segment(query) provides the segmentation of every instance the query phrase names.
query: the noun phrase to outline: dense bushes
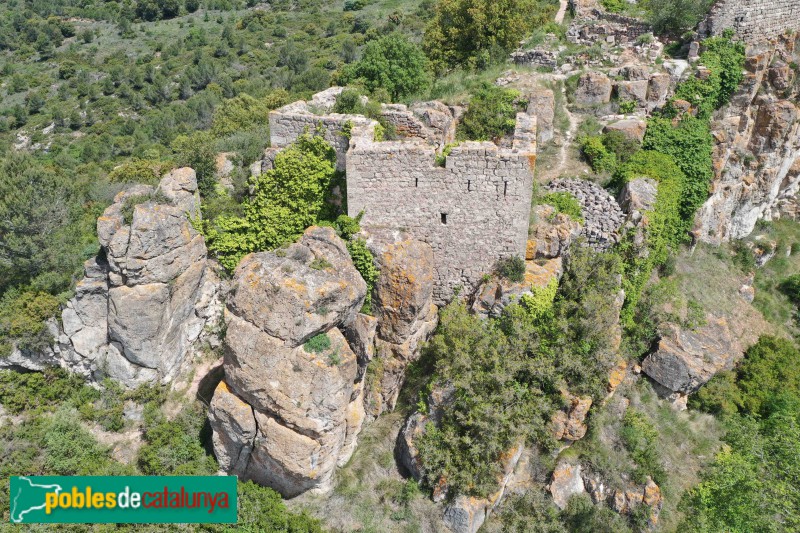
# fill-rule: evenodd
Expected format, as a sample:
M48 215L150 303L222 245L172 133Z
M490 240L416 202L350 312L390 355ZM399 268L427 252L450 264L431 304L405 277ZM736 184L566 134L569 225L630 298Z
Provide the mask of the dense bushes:
M241 258L248 253L261 250L269 250L296 239L307 228L317 222L324 205L324 199L335 172L335 153L332 147L320 137L306 134L276 156L273 168L255 180L255 193L244 205L244 217L224 215L204 224L203 228L209 247L217 256L224 267L232 272Z
M708 11L713 0L645 0L639 4L647 10L649 19L657 33L664 33L679 36L690 30L694 29Z
M704 50L700 57L700 63L709 70L709 75L705 77L693 77L677 86L675 97L681 99L689 101L698 111L698 117L707 119L717 109L728 103L743 79L744 73L745 48L744 43L731 41L733 31L728 31L724 36L707 39L702 43Z
M491 85L485 85L475 92L470 101L467 110L458 125L457 136L458 140L475 140L482 141L495 140L513 133L516 123L516 112L523 110L525 104L519 100L519 92Z
M52 344L52 336L46 329L44 321L55 315L59 308L59 300L50 294L39 292L22 292L16 289L11 289L4 294L0 300L0 357L8 356L11 352L11 343L14 342L19 349L24 350L36 351Z
M620 186L634 179L645 177L653 179L658 185L655 206L648 215L648 223L645 229L645 243L649 252L645 255L641 254L638 246L633 243L634 235L629 235L619 244L618 253L624 258L624 271L623 283L626 293L626 300L622 315L624 324L631 326L634 311L642 292L654 269L665 262L670 251L683 241L692 221L681 218L680 203L684 194L685 176L671 156L657 152L644 150L635 155L615 174L615 179Z
M524 259L518 256L512 256L501 260L497 262L496 270L498 275L512 282L523 282L526 268Z
M576 394L589 394L599 398L605 394L605 381L615 359L612 336L613 300L618 288L615 280L619 267L618 258L608 254L597 254L577 246L571 253L569 266L552 305L530 310L524 305L510 305L501 319L483 320L469 313L465 305L457 300L441 311L439 327L426 348L426 355L436 362L434 383L454 389L452 404L447 407L439 426L429 425L419 447L427 483L432 487L443 475L453 493L485 496L496 489L500 466L499 457L524 440L547 446L551 444L547 427L551 414L561 401L560 390L566 388Z
M791 340L763 336L745 355L744 359L734 371L717 375L690 400L692 406L723 415L727 431L725 439L729 446L718 455L698 486L685 496L682 503L687 516L684 526L687 531L792 531L800 527L800 500L795 489L797 473L800 469L800 374L798 367L800 352Z
M601 135L586 135L578 139L582 152L595 172L602 174L613 174L618 166L627 162L641 147L640 143L620 131L610 131Z

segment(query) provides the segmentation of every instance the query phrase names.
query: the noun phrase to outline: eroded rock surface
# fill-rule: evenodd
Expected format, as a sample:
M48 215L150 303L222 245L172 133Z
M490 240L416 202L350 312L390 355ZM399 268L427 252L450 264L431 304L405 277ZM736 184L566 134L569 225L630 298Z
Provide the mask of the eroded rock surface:
M193 227L190 219L200 216L195 171L183 167L167 174L157 187L135 185L119 194L98 220L97 229L102 250L99 256L86 262L83 279L77 284L74 297L68 301L62 313L62 328L53 332L57 342L47 364L58 364L95 382L109 377L128 387L151 382L167 382L173 379L205 327L218 320L221 310L217 297L218 279L206 260L207 253L203 238ZM41 358L31 357L17 363L32 369L41 369Z
M363 371L359 372L359 357L351 348L341 330L353 327L366 295L366 284L353 265L344 243L331 228L311 227L296 244L275 251L251 254L243 259L235 273L233 293L226 309L225 379L218 387L208 415L214 434L215 451L223 470L274 488L286 496L294 496L311 489L322 491L329 489L335 466L345 463L353 451L364 416L363 401ZM355 343L361 353L365 347Z
M367 412L372 416L393 409L405 378L405 370L410 363L418 358L420 346L434 330L437 322L437 307L433 304L434 276L433 250L429 244L416 240L401 232L391 231L374 231L368 237L367 242L374 255L380 274L375 286L374 312L377 322L376 349L377 359L371 386L368 392Z
M735 361L743 355L742 348L730 330L727 319L709 315L706 324L694 331L674 324L669 324L659 342L657 350L646 358L642 364L643 371L660 385L671 391L682 394L693 393L720 371L731 369Z

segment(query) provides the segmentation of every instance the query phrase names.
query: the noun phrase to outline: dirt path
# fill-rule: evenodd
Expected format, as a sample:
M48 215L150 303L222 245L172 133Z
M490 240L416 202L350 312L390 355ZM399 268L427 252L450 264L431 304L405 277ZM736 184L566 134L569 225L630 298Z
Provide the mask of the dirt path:
M555 21L558 25L559 24L563 23L568 6L568 0L560 0L560 7L558 13L556 14Z

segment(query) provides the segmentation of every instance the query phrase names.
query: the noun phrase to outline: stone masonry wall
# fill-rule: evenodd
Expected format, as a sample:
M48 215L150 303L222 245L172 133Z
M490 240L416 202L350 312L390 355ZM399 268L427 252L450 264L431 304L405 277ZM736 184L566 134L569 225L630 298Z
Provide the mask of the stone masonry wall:
M362 224L366 229L386 227L402 229L433 247L435 270L434 300L438 305L450 301L459 285L466 293L479 283L483 274L490 272L500 257L524 256L530 212L535 148L536 118L520 113L513 150L502 149L490 142L466 142L453 148L442 167L435 164L435 148L420 141L374 142L368 130L353 136L347 159L347 186L349 215L354 216L364 210Z
M349 135L344 133L349 122L354 127L372 124L371 120L359 115L330 114L322 115L317 115L313 113L305 102L299 101L270 112L269 119L271 148L283 148L289 145L306 132L313 133L320 132L336 151L338 170L345 170L346 153L349 147Z
M725 30L730 28L744 41L752 44L778 37L789 30L800 31L800 0L719 0L711 9L709 15L701 25L699 33L712 36L719 35Z

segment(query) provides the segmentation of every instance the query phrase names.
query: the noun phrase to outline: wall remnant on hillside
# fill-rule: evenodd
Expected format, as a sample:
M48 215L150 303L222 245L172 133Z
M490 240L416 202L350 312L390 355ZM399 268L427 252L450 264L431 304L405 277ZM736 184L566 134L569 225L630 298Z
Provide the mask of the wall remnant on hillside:
M711 36L721 35L726 29L732 29L739 38L750 44L758 43L778 37L790 31L800 31L800 0L718 0L712 7L707 17L700 26L699 30L702 35Z
M536 151L537 117L519 112L512 147L500 147L490 142L465 142L453 147L441 167L436 162L437 151L452 134L455 124L448 121L445 113L446 107L429 104L414 105L408 114L397 105L383 108L407 117L417 117L431 135L415 135L396 141L375 141L376 122L357 115L313 115L306 102L297 102L270 113L272 147L286 146L306 131L319 131L337 150L337 168L346 170L348 210L352 217L364 211L362 226L368 231L389 228L401 229L433 247L435 271L434 302L439 305L448 302L460 287L469 292L479 283L482 276L491 271L499 258L525 255Z

